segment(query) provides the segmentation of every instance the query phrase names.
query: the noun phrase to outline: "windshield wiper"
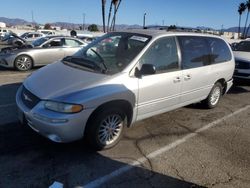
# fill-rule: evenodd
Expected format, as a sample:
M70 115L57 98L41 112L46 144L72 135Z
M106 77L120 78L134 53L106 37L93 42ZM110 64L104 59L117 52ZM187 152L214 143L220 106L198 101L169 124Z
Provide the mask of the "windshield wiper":
M83 58L83 57L72 56L68 56L66 57L61 61L66 62L68 62L73 63L80 66L87 67L85 68L90 69L94 71L97 71L102 73L106 73L106 71L100 66L95 62L88 59Z
M92 48L90 50L96 54L99 58L100 59L102 64L104 68L104 70L106 73L108 69L103 58L102 57L97 51Z

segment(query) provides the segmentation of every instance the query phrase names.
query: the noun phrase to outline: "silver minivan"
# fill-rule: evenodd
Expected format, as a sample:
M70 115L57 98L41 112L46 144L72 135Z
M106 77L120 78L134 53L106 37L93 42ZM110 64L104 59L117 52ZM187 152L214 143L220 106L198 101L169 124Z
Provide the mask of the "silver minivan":
M103 149L112 147L120 140L124 127L130 127L134 122L184 106L194 103L200 102L209 108L214 108L218 103L222 95L226 93L232 85L232 78L235 64L231 48L224 40L217 36L189 33L180 33L152 30L131 30L127 31L107 33L73 55L40 69L27 78L17 92L16 99L19 110L19 118L21 122L26 122L33 130L55 142L70 142L85 137L90 144L96 149Z

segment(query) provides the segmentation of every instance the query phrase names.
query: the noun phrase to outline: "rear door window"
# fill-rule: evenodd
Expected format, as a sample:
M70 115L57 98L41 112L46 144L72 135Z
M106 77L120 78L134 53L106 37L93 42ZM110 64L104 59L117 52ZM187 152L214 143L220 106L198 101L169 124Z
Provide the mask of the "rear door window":
M181 50L182 58L182 69L187 69L200 67L205 66L210 64L210 50L206 40L205 37L191 36L179 36L178 39Z

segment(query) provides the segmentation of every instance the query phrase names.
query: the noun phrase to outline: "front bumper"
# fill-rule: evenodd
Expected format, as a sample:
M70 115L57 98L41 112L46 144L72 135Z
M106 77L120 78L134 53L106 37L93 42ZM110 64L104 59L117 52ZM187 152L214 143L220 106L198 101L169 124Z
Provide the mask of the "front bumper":
M14 63L16 56L14 55L0 55L0 66L10 68L14 68Z
M21 93L22 85L18 90L16 97L16 101L18 108L18 114L19 120L22 122L27 119L27 124L35 131L45 137L55 142L70 142L81 139L83 137L84 133L85 126L87 122L88 118L94 109L86 109L78 113L72 114L67 114L59 113L48 110L43 107L43 103L39 102L34 108L30 109L22 102Z
M250 69L235 69L235 71L233 77L235 78L246 79L250 79Z

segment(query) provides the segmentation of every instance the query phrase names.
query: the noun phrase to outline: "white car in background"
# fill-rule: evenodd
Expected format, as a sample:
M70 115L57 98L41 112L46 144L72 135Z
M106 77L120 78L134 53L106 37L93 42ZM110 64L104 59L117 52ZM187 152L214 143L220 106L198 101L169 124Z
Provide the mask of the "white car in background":
M235 67L234 78L245 79L249 79L250 81L250 41L249 41L245 40L247 41L242 41L238 43L238 44L234 46L233 51L235 58Z
M0 38L4 37L6 33L11 32L7 29L4 29L0 28Z

